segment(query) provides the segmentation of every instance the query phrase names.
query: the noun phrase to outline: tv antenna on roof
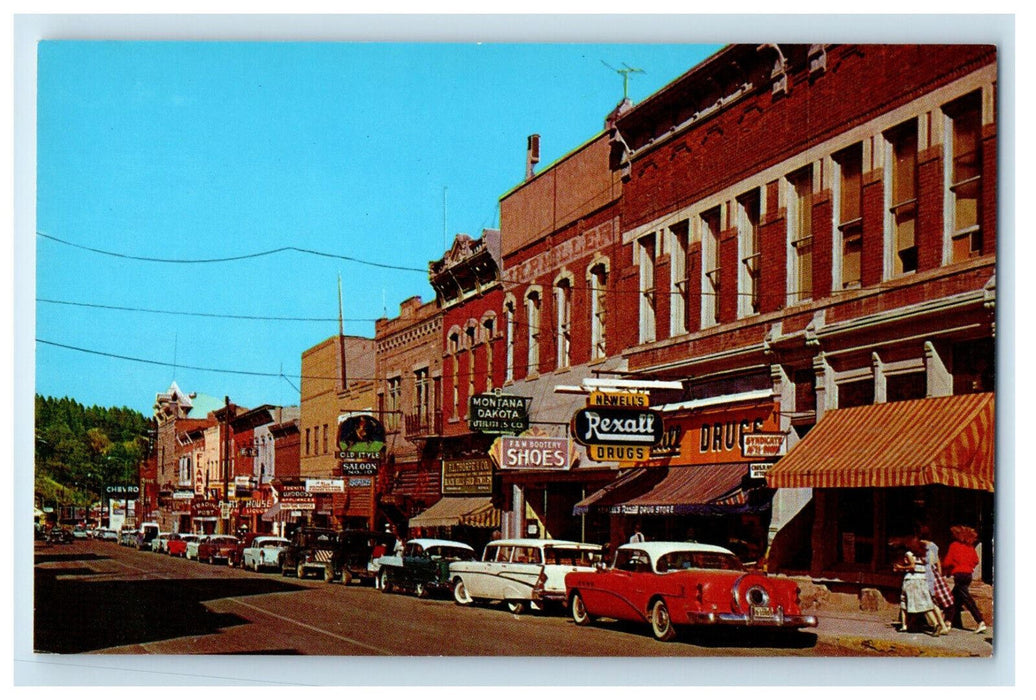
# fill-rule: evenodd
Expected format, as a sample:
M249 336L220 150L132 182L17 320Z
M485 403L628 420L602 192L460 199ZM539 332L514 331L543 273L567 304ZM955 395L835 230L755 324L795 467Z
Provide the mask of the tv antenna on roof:
M611 70L623 76L623 89L624 93L623 100L628 99L628 88L631 73L646 73L643 69L632 67L625 63L621 64L625 67L620 69L616 69L601 59L602 64Z

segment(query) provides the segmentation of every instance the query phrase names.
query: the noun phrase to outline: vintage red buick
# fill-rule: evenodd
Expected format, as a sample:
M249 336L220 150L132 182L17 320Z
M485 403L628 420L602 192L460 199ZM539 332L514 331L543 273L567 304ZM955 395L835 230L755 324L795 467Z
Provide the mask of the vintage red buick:
M748 571L731 551L720 547L690 542L646 542L621 545L616 551L612 566L594 571L569 573L565 578L566 596L573 620L579 625L587 625L598 617L649 623L656 638L662 641L673 640L678 626L738 625L749 627L790 628L816 627L817 618L801 613L798 586L791 580Z

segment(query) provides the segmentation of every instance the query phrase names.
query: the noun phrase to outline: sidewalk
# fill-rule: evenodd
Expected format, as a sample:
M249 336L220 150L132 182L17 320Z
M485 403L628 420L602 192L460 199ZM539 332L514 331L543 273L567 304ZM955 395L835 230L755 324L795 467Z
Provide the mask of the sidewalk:
M875 612L833 609L817 611L818 626L815 630L820 642L837 646L854 655L990 657L993 653L993 626L980 634L968 630L952 629L948 635L934 637L922 632L899 633L896 626L896 613L885 610Z

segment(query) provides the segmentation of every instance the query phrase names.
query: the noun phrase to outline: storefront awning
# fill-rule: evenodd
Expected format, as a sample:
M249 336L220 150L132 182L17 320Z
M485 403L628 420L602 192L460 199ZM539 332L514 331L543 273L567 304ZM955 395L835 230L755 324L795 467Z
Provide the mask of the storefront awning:
M489 496L476 496L474 497L444 497L428 509L409 520L409 527L443 527L457 525L467 525L472 527L495 528L500 526L500 511L492 506Z
M290 506L284 507L281 503L277 503L262 514L262 520L266 522L291 522L297 519L297 516L293 516Z
M769 506L769 498L764 494L759 497L752 497L757 488L746 487L747 466L743 463L644 468L633 470L603 489L576 504L574 514L578 515L592 511L631 515L668 515L715 514L758 511Z
M771 468L766 477L769 486L776 488L843 488L864 487L879 488L939 485L993 492L995 459L994 394L985 393L888 403L831 411L784 457Z

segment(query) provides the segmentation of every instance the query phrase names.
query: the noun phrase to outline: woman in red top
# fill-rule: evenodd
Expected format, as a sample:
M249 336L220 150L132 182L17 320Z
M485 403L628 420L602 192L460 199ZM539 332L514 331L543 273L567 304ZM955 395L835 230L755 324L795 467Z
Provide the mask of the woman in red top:
M953 603L949 613L952 626L963 629L961 617L961 607L966 608L979 625L974 632L980 633L986 630L983 617L969 591L974 569L978 563L978 557L975 547L977 536L973 528L965 526L953 526L950 531L953 538L942 564L942 569L945 574L952 575L954 580L953 595Z

